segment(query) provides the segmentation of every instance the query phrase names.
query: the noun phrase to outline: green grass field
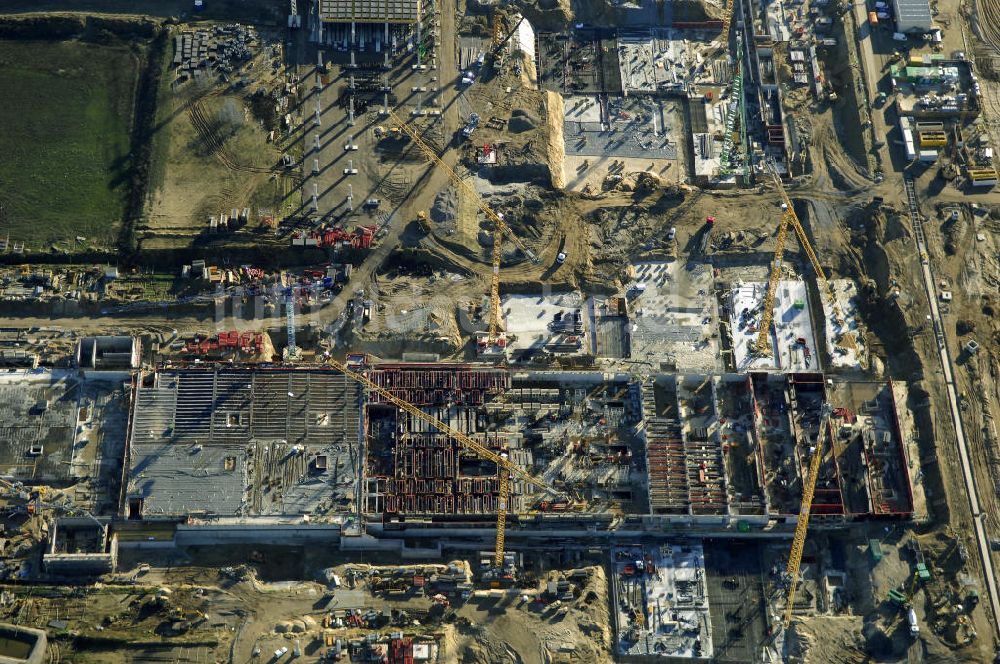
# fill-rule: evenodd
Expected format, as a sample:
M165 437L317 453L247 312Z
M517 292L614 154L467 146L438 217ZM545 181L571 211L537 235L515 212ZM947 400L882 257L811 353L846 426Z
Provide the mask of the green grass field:
M61 248L72 248L76 236L86 236L88 245L113 246L119 233L129 185L128 176L129 138L139 63L128 47L112 47L74 42L0 41L0 90L4 91L0 112L0 199L5 219L0 226L0 240L9 234L11 240L24 241L29 250L46 250L55 242Z

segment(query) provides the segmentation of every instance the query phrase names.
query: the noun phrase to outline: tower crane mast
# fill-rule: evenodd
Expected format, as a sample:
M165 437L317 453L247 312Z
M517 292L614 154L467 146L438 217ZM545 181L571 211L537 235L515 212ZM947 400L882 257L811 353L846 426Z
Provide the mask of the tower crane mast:
M814 450L809 465L808 475L804 481L803 492L798 520L789 556L785 574L790 582L783 620L784 627L787 628L791 622L797 581L805 543L815 489L823 453L823 443L832 408L828 403L824 403L822 407L819 428Z
M390 108L389 113L390 117L432 163L446 173L455 185L472 198L480 209L494 225L494 239L492 251L492 270L490 291L489 343L496 343L500 326L501 308L499 289L500 282L499 275L502 256L501 246L504 235L511 240L518 249L535 264L539 262L538 258L517 236L505 222L502 215L491 209L474 189L437 155L436 151L427 144L413 128L403 121L395 111Z
M286 291L285 304L286 323L287 345L283 352L283 359L291 362L300 361L302 354L301 349L297 346L296 337L295 306L295 289L292 287Z
M779 227L774 256L771 267L755 349L759 355L770 355L772 351L769 337L773 316L774 297L779 281L788 226L792 227L799 242L809 259L815 273L818 287L822 296L830 302L834 320L839 327L844 325L843 319L824 271L812 246L795 212L794 207L783 185L781 178L772 162L768 162L768 169L782 201L783 214Z

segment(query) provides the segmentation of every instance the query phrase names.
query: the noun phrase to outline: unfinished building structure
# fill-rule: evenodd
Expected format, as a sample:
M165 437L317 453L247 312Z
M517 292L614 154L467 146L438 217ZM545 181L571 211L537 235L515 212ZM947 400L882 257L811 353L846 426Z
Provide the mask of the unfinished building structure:
M341 50L357 49L362 52L366 50L377 53L383 50L393 50L404 41L407 33L418 20L421 14L421 0L319 0L319 26L318 41L335 47Z
M372 394L365 410L365 426L368 433L366 479L366 512L383 513L390 519L394 515L476 515L495 513L499 489L496 466L461 448L457 442L390 404L384 404L381 396ZM418 365L381 365L370 372L370 379L399 398L420 407L498 453L507 454L521 467L530 466L530 460L520 448L520 434L487 430L479 409L488 397L509 388L510 376L507 371L463 365ZM514 483L512 493L515 498L522 493L520 483Z
M636 462L643 457L641 445L632 428L638 420L638 391L626 376L609 376L596 372L517 372L479 365L454 365L382 364L369 371L371 380L463 432L588 505L590 511L601 512L613 508L644 512L646 495L633 489L643 479ZM496 465L480 460L446 437L373 395L365 408L368 456L365 471L365 511L390 519L489 520L495 515L499 493ZM512 483L510 506L513 514L570 511L571 500L535 499L520 482Z
M649 380L642 389L643 431L646 446L650 511L654 514L693 517L731 517L752 523L785 522L798 513L805 473L820 435L823 453L811 514L840 522L849 518L911 518L914 512L914 497L908 469L907 453L891 384L829 382L819 373L757 373L714 376L690 375L665 375ZM833 416L823 431L819 431L821 407L826 401L833 407Z
M120 473L120 463L124 447L128 414L128 374L115 372L89 372L84 379L74 372L56 371L38 371L27 374L5 374L0 383L0 441L0 478L32 485L44 485L61 488L73 486L75 505L91 510L113 510L118 502L116 471Z
M793 523L798 512L806 470L820 434L823 456L812 509L819 522L861 518L910 518L915 502L895 391L885 383L828 381L822 373L663 374L640 384L627 374L556 371L517 371L483 364L432 363L387 363L358 367L376 384L466 434L561 491L564 497L541 496L518 480L511 483L510 518L540 518L544 513L574 512L582 519L620 514L720 525ZM485 523L495 518L500 490L496 465L461 447L458 442L331 369L173 369L140 375L137 384L128 441L123 514L143 520L266 516L336 523L355 512L388 523ZM823 432L819 432L821 406L828 402L835 410Z
M60 576L75 577L96 576L114 571L118 553L118 535L111 533L109 526L89 517L64 517L55 520L49 535L49 545L42 558L43 567L47 573Z
M189 517L263 516L292 517L307 515L316 522L347 512L356 504L357 479L359 475L360 388L337 371L317 369L234 369L178 369L146 373L138 378L126 458L127 472L124 511L127 518L180 520Z
M138 338L127 336L98 336L81 338L78 344L76 354L76 364L81 369L111 370L134 369L139 367L141 355L141 344Z
M611 616L618 653L629 660L646 661L653 657L672 658L668 661L688 660L707 661L716 654L709 610L708 587L703 544L687 542L670 542L654 546L630 546L613 548L610 580L613 611Z

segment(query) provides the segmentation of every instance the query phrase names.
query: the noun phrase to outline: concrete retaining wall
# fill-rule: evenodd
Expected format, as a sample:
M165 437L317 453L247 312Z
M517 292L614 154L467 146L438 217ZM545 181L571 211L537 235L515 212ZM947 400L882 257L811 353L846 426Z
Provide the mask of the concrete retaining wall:
M5 623L0 623L0 637L10 638L16 641L24 641L32 644L30 651L26 657L20 657L6 656L0 652L0 664L42 664L48 661L46 657L47 645L47 636L46 631L13 625Z
M194 526L178 525L174 541L177 546L217 545L230 543L235 544L252 544L297 545L311 543L338 543L340 539L341 527L336 524L308 525L269 525L200 525Z

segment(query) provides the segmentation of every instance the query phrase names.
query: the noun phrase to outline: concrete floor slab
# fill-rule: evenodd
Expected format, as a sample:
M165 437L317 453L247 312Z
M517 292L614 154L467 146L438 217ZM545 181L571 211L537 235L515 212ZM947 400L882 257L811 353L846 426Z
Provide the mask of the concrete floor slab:
M632 317L630 332L631 353L632 359L647 360L658 368L664 363L672 365L679 371L713 372L719 367L718 312L715 300L712 296L712 272L710 266L706 264L671 262L634 263L635 279L628 287Z
M819 369L819 360L805 282L780 280L774 302L773 328L770 334L771 354L767 356L758 355L753 348L757 340L761 309L766 291L766 282L737 283L730 294L732 303L730 321L734 346L734 357L737 371L741 372L758 369L788 371L815 371ZM805 340L805 344L799 343L800 338Z

